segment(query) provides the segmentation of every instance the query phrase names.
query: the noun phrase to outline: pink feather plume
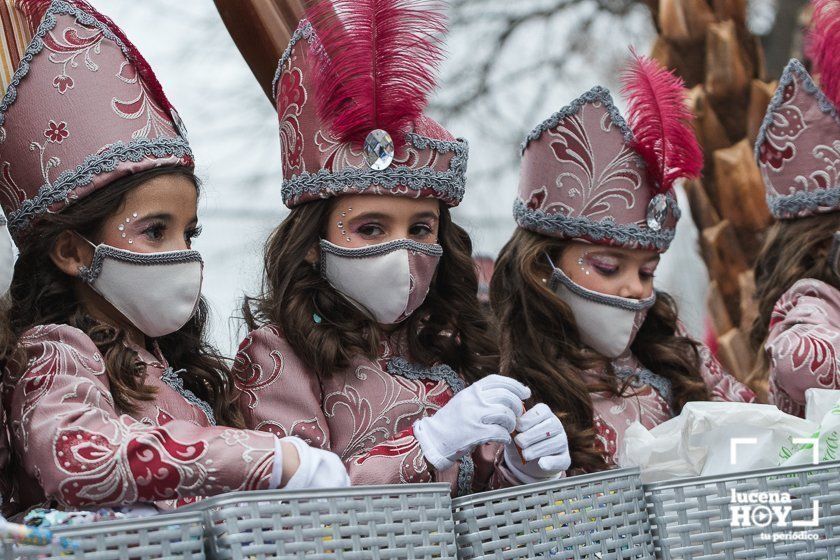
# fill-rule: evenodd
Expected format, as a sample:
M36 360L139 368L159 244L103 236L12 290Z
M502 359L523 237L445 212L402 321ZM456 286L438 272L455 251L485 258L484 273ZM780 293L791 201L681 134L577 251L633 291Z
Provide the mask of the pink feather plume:
M666 69L650 58L638 55L633 50L633 61L622 77L623 88L622 92L628 102L628 120L635 138L634 148L645 161L649 175L659 193L667 192L678 178L699 177L703 166L703 155L691 124L693 116L687 105L687 92L683 80Z
M404 140L404 134L412 121L421 115L436 84L438 67L443 58L443 39L447 25L445 4L438 0L321 0L308 9L307 16L314 28L326 55L318 57L316 83L318 112L322 120L328 124L331 134L343 142L363 142L369 132L375 129L385 129L399 146Z
M110 18L99 12L84 0L65 0L106 25L124 44L128 51L129 60L133 65L154 99L165 111L169 111L173 108L150 65L124 33ZM53 0L17 0L17 6L27 18L33 31L37 29Z
M821 89L836 106L840 107L840 0L812 0L813 12L807 43L807 54L813 63L815 73L819 75Z

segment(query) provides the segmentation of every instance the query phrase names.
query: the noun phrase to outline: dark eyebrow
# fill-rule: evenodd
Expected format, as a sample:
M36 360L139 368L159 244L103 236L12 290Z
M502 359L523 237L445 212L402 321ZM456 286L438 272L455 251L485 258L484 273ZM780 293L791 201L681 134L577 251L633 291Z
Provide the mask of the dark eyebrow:
M416 214L412 217L412 220L429 219L435 220L439 219L439 214L431 211L426 211L428 212L424 212Z
M166 213L157 213L155 214L151 214L139 217L137 221L146 221L159 220L168 223L173 221L173 217L172 214Z
M359 220L365 219L382 220L389 220L392 218L388 214L379 212L366 212L368 213L363 213L350 219L351 222L355 222Z
M623 259L628 257L628 255L619 251L612 250L609 248L602 248L591 251L591 252L608 256L613 257L619 259ZM659 263L661 260L661 255L655 255L647 259L642 262L645 264L653 262Z
M619 251L612 250L606 247L601 247L587 252L591 253L595 253L617 258L623 258L627 255Z

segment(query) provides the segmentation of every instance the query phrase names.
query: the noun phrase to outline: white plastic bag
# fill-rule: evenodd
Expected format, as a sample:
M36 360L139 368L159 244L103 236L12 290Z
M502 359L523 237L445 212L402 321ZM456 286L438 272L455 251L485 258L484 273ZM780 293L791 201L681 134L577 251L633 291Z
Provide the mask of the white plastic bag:
M789 451L796 448L793 439L810 435L818 430L817 423L783 413L773 405L717 402L691 402L686 405L680 415L648 430L638 423L629 426L619 450L618 462L621 467L639 466L645 483L683 477L729 473L779 466L793 455Z
M840 400L840 390L834 390L814 388L810 388L805 391L806 407L806 419L817 422L821 422L825 416Z
M840 456L840 391L820 389L808 389L805 394L806 398L806 417L810 419L815 418L819 420L819 426L814 432L802 436L812 441L797 444L781 449L780 453L784 460L783 465L788 466L819 463L838 460Z

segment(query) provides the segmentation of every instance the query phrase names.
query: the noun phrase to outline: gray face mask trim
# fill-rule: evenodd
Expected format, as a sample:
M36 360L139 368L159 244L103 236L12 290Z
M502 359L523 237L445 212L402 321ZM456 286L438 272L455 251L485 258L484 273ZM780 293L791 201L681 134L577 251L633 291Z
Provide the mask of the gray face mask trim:
M105 244L95 245L86 239L95 249L94 256L90 267L83 266L79 267L79 279L91 285L100 275L105 259L109 257L122 262L144 265L171 264L179 264L187 262L203 262L201 255L197 250L187 250L153 253L138 253L120 249Z
M401 251L419 253L439 259L443 252L442 247L436 244L426 244L407 239L399 239L379 244L355 248L348 248L339 246L322 239L320 245L322 252L319 259L319 274L340 294L366 315L378 322L389 324L399 323L416 309L409 311L406 307L397 318L390 314L377 314L383 310L364 293L364 288L360 288L360 283L367 287L367 280L370 275L363 259L372 259L366 265L377 266L376 258L391 259L390 267L396 266L393 258L403 259ZM395 279L398 283L405 279L410 283L405 286L405 306L410 301L411 285L410 263L411 257L407 255L405 264L407 277ZM353 270L352 274L345 276L335 270L331 276L329 269L333 266L342 266L349 267ZM381 276L376 275L373 280L381 280ZM396 284L396 289L400 289L401 284Z
M553 292L556 292L556 288L561 284L578 296L593 302L630 311L641 311L649 309L655 304L656 298L656 291L648 298L640 300L625 298L603 294L586 289L573 282L560 268L556 267L547 253L546 257L552 269L552 274L548 284L549 289Z
M434 257L439 257L443 255L443 248L438 244L434 244L422 243L408 239L399 239L383 243L356 248L349 248L336 245L326 240L322 239L319 244L322 250L331 254L342 257L357 258L364 258L376 256L389 253L397 250L404 249L425 254Z
M435 257L439 257L443 255L443 250L441 246L436 244L426 244L406 239L401 239L379 244L356 248L349 248L336 245L326 240L320 239L320 246L321 250L334 256L350 258L367 258L374 257L390 253L394 251L403 249L414 251ZM320 268L319 266L321 277L327 279L326 270L326 258L320 257Z

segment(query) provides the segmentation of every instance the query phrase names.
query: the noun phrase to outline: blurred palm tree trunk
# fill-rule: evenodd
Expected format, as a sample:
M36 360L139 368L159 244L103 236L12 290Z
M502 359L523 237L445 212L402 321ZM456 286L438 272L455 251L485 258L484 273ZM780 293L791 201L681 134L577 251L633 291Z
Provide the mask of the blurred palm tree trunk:
M308 0L214 0L226 28L273 106L274 102L271 92L271 86L278 61L286 47L304 12Z
M757 312L753 298L754 286L752 270L764 232L771 222L760 173L753 156L753 146L775 86L766 81L764 53L760 41L746 28L747 0L643 0L650 7L659 36L653 49L653 56L678 73L691 89L690 101L696 114L695 128L704 151L706 163L702 179L686 184L694 219L701 233L702 252L711 276L709 309L718 343L718 354L725 366L739 379L750 382L762 396L767 393L764 381L753 381L750 376L755 357L750 349L748 333Z

